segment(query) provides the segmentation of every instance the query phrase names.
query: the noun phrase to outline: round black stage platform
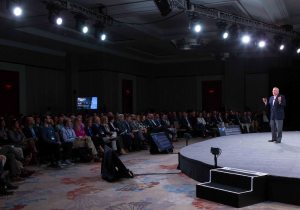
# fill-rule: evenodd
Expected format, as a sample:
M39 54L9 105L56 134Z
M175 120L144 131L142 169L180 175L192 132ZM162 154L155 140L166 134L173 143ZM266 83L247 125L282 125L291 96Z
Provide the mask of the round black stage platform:
M268 173L268 196L270 200L300 205L300 200L297 199L300 194L300 132L283 132L282 143L279 144L267 142L271 139L271 133L261 133L234 135L215 138L185 147L180 150L179 161L181 171L188 176L200 182L208 182L210 169L214 168L214 157L210 152L210 147L216 147L222 149L222 153L218 160L218 167L228 167L253 171Z

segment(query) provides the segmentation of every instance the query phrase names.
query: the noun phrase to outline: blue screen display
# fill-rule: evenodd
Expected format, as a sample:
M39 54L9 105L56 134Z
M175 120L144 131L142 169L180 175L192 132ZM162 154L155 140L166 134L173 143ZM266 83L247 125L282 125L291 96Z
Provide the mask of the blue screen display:
M77 100L77 109L96 109L98 108L97 103L97 97L78 97Z

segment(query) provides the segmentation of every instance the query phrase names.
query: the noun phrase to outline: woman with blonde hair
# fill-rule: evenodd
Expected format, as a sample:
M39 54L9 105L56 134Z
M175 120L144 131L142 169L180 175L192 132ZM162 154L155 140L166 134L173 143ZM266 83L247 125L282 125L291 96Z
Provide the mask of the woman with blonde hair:
M82 126L81 127L82 119L79 117L77 117L76 119L75 117L73 129L76 135L74 141L73 140L74 146L75 148L80 147L86 147L91 149L94 161L95 162L101 162L101 159L97 157L98 153L92 140L91 141L91 137L87 136ZM70 129L72 123L70 118L65 118L64 121L64 126L65 126L61 131L61 132L68 131L66 128L67 127ZM65 134L64 137L65 139Z
M117 137L117 132L110 130L109 126L108 125L108 117L104 116L102 117L101 118L101 126L103 131L105 131L105 134L111 136L112 145L112 149L118 152L118 154L126 155L127 154L124 149L124 145L122 139L122 137L118 136Z

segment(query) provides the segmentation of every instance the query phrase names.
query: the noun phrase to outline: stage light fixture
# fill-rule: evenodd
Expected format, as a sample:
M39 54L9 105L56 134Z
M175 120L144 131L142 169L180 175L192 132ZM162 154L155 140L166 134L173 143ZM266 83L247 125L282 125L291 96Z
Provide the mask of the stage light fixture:
M258 31L256 34L257 42L256 42L258 46L258 47L262 48L266 46L266 36L265 32L261 31Z
M158 10L160 11L161 15L165 17L166 16L172 11L172 9L171 5L170 5L168 0L154 0L155 5L156 5Z
M237 25L238 24L232 24L229 29L228 32L229 30L229 36L231 39L236 38L237 40L239 33L239 29Z
M102 41L106 40L107 37L105 33L104 32L105 24L103 22L99 22L95 24L94 23L95 33L94 31L94 36L96 39L100 39Z
M193 29L195 32L199 33L202 29L202 27L200 23L201 18L200 18L198 13L189 13L188 15L189 25L189 29Z
M244 44L249 44L251 41L251 37L252 33L251 28L243 27L241 30L241 39Z
M242 40L242 42L247 44L248 43L250 42L250 36L248 35L243 35Z
M227 23L222 21L218 21L216 24L217 28L217 36L220 36L218 37L222 36L223 39L227 39L229 35L228 30L227 32L226 28L228 24Z
M296 53L299 54L300 54L300 38L296 38L291 41L293 45L293 49L294 48Z
M201 31L201 25L200 24L196 24L194 27L195 32L197 32L197 33Z
M276 35L273 37L275 40L275 46L277 50L282 50L286 47L285 46L283 42L283 37L280 35Z
M7 10L11 12L16 16L18 16L22 15L22 13L21 0L6 0L6 6Z
M77 20L76 21L75 29L80 32L87 33L89 29L87 25L86 26L86 22L87 18L83 15L79 14L77 14L73 17Z
M223 38L226 39L228 38L229 34L228 32L224 32L223 34Z
M48 19L50 23L60 25L62 25L63 21L63 20L60 16L61 8L59 8L59 7L55 5L50 4L46 6L49 11Z

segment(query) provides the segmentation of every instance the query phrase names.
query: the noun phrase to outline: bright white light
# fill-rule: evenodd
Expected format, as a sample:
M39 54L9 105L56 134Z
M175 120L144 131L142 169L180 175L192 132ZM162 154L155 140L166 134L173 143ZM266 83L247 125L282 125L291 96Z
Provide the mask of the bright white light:
M87 33L88 31L88 27L84 26L86 27L83 27L83 33Z
M56 23L58 24L56 25L61 25L63 21L62 18L57 18Z
M280 48L280 50L283 50L284 49L284 45L281 45Z
M260 41L259 43L259 47L261 47L261 48L265 46L266 42L265 44L265 41Z
M297 53L300 53L300 47L297 51Z
M201 26L198 24L197 24L194 29L195 29L196 32L200 32L201 30Z
M225 32L223 35L223 38L226 39L227 39L229 34L227 33L229 32Z
M101 34L101 39L103 42L106 38L106 35L104 34L102 36Z
M250 41L250 37L248 35L244 35L242 39L242 42L245 43L249 43Z
M15 7L17 8L14 8L13 12L15 16L20 16L22 13L22 9L19 7Z

